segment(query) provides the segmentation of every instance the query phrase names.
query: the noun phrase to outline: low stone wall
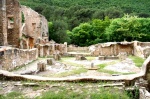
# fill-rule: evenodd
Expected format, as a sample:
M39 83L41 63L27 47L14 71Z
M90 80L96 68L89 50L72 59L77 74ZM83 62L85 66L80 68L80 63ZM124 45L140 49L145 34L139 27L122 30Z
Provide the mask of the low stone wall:
M95 49L94 46L92 51L91 49L91 54L94 56L116 56L120 54L118 53L126 52L128 56L129 55L132 55L133 53L133 43L131 42L125 43L119 42L115 42L117 43L103 43L95 45Z
M138 42L138 45L142 47L150 46L150 42Z
M0 69L7 70L11 70L18 66L25 65L23 64L28 64L29 62L33 62L32 61L37 59L38 57L38 49L34 48L35 49L22 49L14 48L11 48L7 49L5 51L1 51L0 54L1 52L0 56L1 60L0 65Z
M68 52L89 52L89 48L87 47L81 47L69 46L68 48Z

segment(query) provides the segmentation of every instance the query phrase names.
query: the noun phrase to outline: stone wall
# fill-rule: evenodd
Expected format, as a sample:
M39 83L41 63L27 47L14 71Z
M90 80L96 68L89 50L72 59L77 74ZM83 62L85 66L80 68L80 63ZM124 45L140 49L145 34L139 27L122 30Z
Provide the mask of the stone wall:
M67 50L69 51L67 52L89 52L88 47L81 47L69 46Z
M7 27L6 29L7 25L7 21L6 18L7 20L6 15L6 0L0 0L0 46L4 46L7 45Z
M142 42L134 41L134 55L137 56L141 57L146 58L150 55L150 42Z
M92 50L91 50L91 54L94 56L116 56L120 54L118 53L125 52L129 55L132 55L133 53L133 43L129 42L131 43L125 43L120 42L116 43L103 43L95 45L94 46ZM88 48L90 49L92 48Z
M10 45L18 47L19 45L19 39L21 36L20 27L21 29L21 16L20 5L18 1L19 0L1 0L0 3L0 46L3 46Z
M38 48L39 54L38 52L39 57L48 57L52 55L58 53L56 54L61 54L62 55L68 52L67 51L66 48L67 50L67 45L65 44L50 44L48 43L44 45L40 44L36 44L36 48Z
M38 50L36 48L32 49L29 50L29 49L24 50L26 49L11 48L8 48L4 51L1 51L0 53L0 57L2 61L0 61L0 69L7 70L11 70L18 66L24 65L25 64L29 64L27 63L34 61L32 60L36 60L38 57Z
M45 17L39 14L35 11L30 8L25 6L21 6L21 11L23 12L25 19L25 24L23 33L26 35L30 36L30 37L34 38L34 44L37 43L39 43L38 39L39 40L41 40L45 42L48 41L48 23Z
M18 1L19 0L6 0L6 12L7 16L6 14L7 20L7 27L5 28L9 29L7 31L7 40L9 45L12 45L18 47L19 45L19 40L21 36L21 30L20 32L21 28L21 24L22 26L21 21L22 21L21 14L20 5Z

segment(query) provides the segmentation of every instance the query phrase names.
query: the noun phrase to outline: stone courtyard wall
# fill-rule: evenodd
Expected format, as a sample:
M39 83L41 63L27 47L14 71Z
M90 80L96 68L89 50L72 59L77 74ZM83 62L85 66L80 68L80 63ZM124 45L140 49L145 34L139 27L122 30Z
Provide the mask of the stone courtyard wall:
M126 43L124 44L120 42L118 43L103 43L95 45L95 46L91 52L91 55L96 56L116 56L120 54L118 53L125 52L128 54L126 55L132 55L134 50L133 49L133 43Z
M23 64L28 64L29 62L33 62L32 61L37 59L38 57L38 50L36 48L32 49L21 49L15 48L12 48L8 49L4 50L6 51L1 51L0 54L1 61L0 62L0 69L7 70L11 70L18 66L25 65Z
M68 52L89 52L88 47L81 47L69 46L68 48Z

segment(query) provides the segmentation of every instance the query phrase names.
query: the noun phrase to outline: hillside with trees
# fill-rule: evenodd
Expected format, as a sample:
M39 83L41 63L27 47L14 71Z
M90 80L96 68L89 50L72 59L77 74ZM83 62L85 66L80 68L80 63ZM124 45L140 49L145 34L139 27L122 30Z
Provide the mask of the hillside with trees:
M62 42L67 41L68 43L77 44L75 45L85 46L93 44L98 43L109 41L121 41L125 40L130 41L135 40L146 41L150 41L150 32L149 28L150 24L150 18L149 20L150 14L150 1L148 0L20 0L20 3L23 5L29 6L46 17L49 22L49 30L50 38L49 36L50 41L52 39L59 43L64 43Z

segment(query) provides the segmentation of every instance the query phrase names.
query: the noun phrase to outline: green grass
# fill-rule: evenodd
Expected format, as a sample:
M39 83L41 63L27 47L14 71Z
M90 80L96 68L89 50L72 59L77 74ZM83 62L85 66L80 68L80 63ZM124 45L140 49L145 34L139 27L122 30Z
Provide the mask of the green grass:
M123 74L121 72L117 72L110 70L105 70L104 68L109 65L113 65L119 62L119 60L115 61L110 62L97 65L99 67L98 71L100 72L107 73L112 75L113 74Z
M119 62L119 60L115 61L110 62L97 65L100 69L102 69L109 65L113 65Z
M129 56L129 57L135 64L135 66L140 67L141 67L143 63L145 60L143 58L135 56Z
M13 91L14 92L11 92L5 95L0 95L0 99L27 99L27 97L24 97L22 93Z
M53 75L53 77L64 77L73 75L82 73L87 72L87 69L83 68L78 68L80 69L71 70L73 71L64 72Z
M93 91L95 90L90 91L87 89L81 89L77 91L73 89L68 90L67 88L63 87L58 91L52 91L50 90L46 92L45 92L40 96L35 98L38 99L129 99L129 98L125 91L122 91L118 89L112 88L103 88L105 87L99 88L100 89Z

